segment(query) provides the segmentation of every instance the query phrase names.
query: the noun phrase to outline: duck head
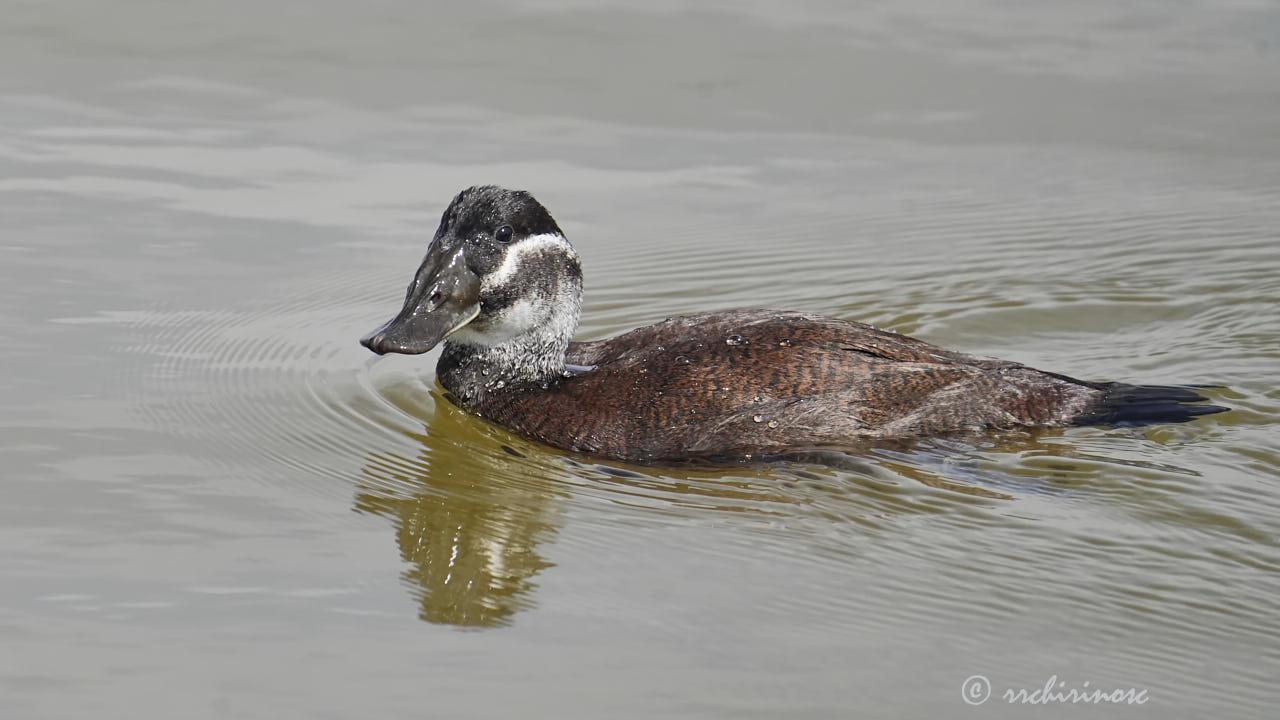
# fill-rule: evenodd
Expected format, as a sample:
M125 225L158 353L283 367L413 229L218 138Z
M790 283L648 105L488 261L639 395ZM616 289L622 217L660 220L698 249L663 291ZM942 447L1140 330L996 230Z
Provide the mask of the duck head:
M557 356L534 364L563 364L564 351L577 325L582 293L582 273L579 258L548 211L527 192L480 185L461 191L446 209L424 259L410 283L402 309L394 318L361 339L361 344L376 353L421 354L446 340L474 347L478 351L505 348L524 355Z

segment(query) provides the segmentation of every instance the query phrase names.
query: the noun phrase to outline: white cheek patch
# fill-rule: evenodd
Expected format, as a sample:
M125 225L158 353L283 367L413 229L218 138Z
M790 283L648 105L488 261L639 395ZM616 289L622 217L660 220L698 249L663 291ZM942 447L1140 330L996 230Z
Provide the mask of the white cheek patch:
M486 320L485 327L481 329L471 326L462 327L454 334L453 339L467 344L483 346L493 346L502 344L514 338L531 332L547 322L548 311L543 302L529 299L521 299Z
M558 234L540 234L526 237L510 247L501 265L482 278L482 291L490 291L507 283L516 272L523 256L542 252L551 249L576 258L576 254L565 238Z
M574 279L562 278L564 283L552 290L550 296L529 286L529 293L501 310L486 316L481 322L460 328L450 337L453 341L474 346L490 348L501 346L517 338L525 338L521 342L547 342L547 338L570 338L576 327L580 300L580 287ZM518 276L522 260L545 253L576 259L577 254L561 234L541 234L526 237L511 246L501 264L481 278L481 295L509 285L519 286L522 281Z

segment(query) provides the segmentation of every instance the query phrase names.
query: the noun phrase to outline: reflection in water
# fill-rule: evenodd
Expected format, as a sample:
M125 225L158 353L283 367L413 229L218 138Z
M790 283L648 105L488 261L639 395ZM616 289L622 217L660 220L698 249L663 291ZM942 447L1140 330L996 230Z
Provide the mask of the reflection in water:
M419 596L423 621L480 628L502 625L531 604L536 574L552 565L537 549L559 529L570 494L579 502L603 501L612 508L628 508L652 517L658 514L703 518L711 514L738 517L746 534L782 522L793 553L853 551L841 543L841 523L857 523L861 533L847 538L856 544L871 529L892 532L893 517L946 514L954 525L990 522L983 507L1031 495L1091 494L1116 496L1142 491L1107 479L1118 465L1164 478L1193 472L1132 455L1134 438L1127 433L1103 431L1016 433L868 446L856 452L816 451L789 454L778 464L629 469L573 460L553 451L543 455L540 449L461 411L439 395L438 389L415 384L379 389L381 398L413 418L427 418L426 433L398 430L419 445L416 453L374 452L367 454L355 503L356 511L381 514L393 520L402 557L409 565L403 579Z
M512 473L509 454L489 455L464 441L475 433L475 423L446 401L437 401L427 434L411 434L423 444L415 459L388 453L372 453L367 457L355 504L357 511L385 515L395 523L401 556L411 566L402 577L414 590L420 589L421 619L435 623L480 627L505 624L516 612L528 606L536 574L551 564L537 552L537 546L555 532L557 525L557 499L561 492L548 480Z

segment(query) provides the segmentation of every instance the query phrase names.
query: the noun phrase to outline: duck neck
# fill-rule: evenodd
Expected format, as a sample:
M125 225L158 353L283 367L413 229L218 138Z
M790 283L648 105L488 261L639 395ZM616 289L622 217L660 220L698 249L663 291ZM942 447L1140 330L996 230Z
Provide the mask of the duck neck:
M545 385L564 375L568 339L534 338L516 338L503 344L491 346L479 346L456 342L446 342L437 367L437 374L442 384L466 404L472 404L486 395L506 389L519 389Z
M530 330L508 337L483 329L465 328L445 343L437 368L437 374L443 386L457 397L464 406L474 406L495 393L546 387L564 376L566 352L577 325L581 298L579 289L568 302L558 303Z

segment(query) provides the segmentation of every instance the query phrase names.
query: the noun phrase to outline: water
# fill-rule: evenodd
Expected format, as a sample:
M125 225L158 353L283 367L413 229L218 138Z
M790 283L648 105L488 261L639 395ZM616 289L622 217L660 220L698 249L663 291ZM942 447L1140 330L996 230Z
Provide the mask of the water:
M934 3L647 5L551 2L431 10L401 3L9 3L0 22L0 467L0 715L6 718L689 717L1027 717L1000 694L1058 679L1070 687L1146 689L1149 702L1122 712L1151 717L1271 717L1280 662L1280 441L1280 237L1280 6L1273 2L965 3ZM394 311L442 208L459 188L484 181L531 189L552 210L585 260L587 291L582 337L599 337L678 313L745 306L809 310L872 322L945 346L1094 379L1217 385L1208 395L1235 410L1185 425L937 441L770 466L675 472L600 463L543 449L459 412L439 396L429 357L373 359L355 340ZM970 675L987 676L994 696L970 712L960 689ZM1111 716L1117 710L1052 705L1039 714Z

